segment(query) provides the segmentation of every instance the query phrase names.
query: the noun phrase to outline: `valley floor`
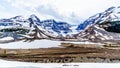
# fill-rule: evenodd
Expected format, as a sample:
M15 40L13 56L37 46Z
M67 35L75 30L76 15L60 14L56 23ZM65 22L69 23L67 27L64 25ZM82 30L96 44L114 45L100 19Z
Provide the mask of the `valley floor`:
M102 44L98 43L83 42L79 42L61 41L54 41L43 39L45 40L36 40L32 42L25 42L21 41L13 42L6 44L0 44L0 62L0 67L15 67L19 68L21 65L21 68L26 66L30 68L30 67L32 68L41 67L40 63L42 63L44 66L44 63L89 63L87 62L98 63L119 63L120 61L120 48L118 47L111 47L107 46L107 47L102 46ZM63 65L60 66L64 66L64 64ZM57 64L56 66L58 66ZM48 66L49 68L49 65Z
M101 62L99 63L103 62L107 63L116 62L120 62L120 57L119 52L120 54L120 49L103 48L98 48L97 46L97 48L81 47L67 47L65 48L47 48L31 49L0 49L0 58L3 59L9 60L20 61L28 62L41 63L64 63L79 62Z

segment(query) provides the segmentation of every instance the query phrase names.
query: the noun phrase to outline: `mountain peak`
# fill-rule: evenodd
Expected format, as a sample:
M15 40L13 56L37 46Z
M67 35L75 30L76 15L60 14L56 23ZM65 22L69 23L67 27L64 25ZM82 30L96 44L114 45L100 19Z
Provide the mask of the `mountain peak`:
M111 7L104 11L106 12L110 11L114 11L116 7L113 6Z
M41 37L44 38L44 36L49 37L47 36L52 37L53 35L56 36L60 34L64 34L65 35L70 32L72 32L71 28L70 30L71 25L66 22L60 21L60 22L53 19L42 20L42 21L34 14L30 15L31 16L24 18L26 17L21 16L17 16L7 19L0 19L0 29L1 29L0 31L7 31L2 33L4 34L2 38L5 37L10 36L8 35L13 34L17 36L13 38L15 38L16 39L20 37L24 37L21 35L18 34L20 33L18 32L25 34L27 37L27 34L31 34L29 35L28 36L30 37L34 35L35 38L40 38ZM39 37L38 36L39 34L41 36ZM17 31L18 33L16 33ZM10 31L11 30L13 31Z
M31 14L30 17L37 17L37 15L33 14Z
M77 37L83 40L85 40L97 42L101 42L102 41L103 43L103 39L105 41L109 41L107 40L112 41L110 40L114 41L113 40L115 41L120 40L120 7L111 7L109 8L103 12L102 12L90 17L81 24L79 25L77 29L81 30L82 27L83 29L84 30L80 32Z
M120 8L119 7L115 7L113 6L109 8L103 12L96 14L95 15L90 17L77 27L77 30L82 30L86 28L88 26L94 24L99 24L106 21L114 21L118 20L116 21L120 20Z

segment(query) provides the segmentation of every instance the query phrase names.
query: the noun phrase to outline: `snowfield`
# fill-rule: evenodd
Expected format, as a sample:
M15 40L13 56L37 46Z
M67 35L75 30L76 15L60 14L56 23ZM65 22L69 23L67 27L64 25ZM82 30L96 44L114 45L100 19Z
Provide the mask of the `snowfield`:
M37 67L35 66L40 67L40 65L36 63L30 63L22 62L12 61L8 61L0 59L0 68L2 68L6 67L7 68L7 67L18 68L25 68L27 65L27 68L35 68Z
M35 40L31 42L24 42L24 40L20 41L13 42L7 43L0 43L0 48L5 49L29 49L42 48L48 48L57 47L62 47L60 46L61 44L62 43L67 43L80 44L94 44L99 46L103 44L99 43L89 42L85 41L87 42L79 42L65 41L57 41L51 40L44 39L40 40Z
M6 37L4 38L0 38L1 43L3 41L15 40L13 39L15 38L10 37Z
M8 61L0 59L0 68L53 68L60 67L61 68L63 64L53 63L36 63L24 62L12 61Z
M0 68L95 68L93 67L100 68L107 68L105 67L112 68L119 68L120 66L120 64L114 64L106 63L108 64L102 63L103 64L99 63L33 63L23 62L11 61L1 60L0 58Z
M101 45L101 43L96 43L87 41L83 42L73 42L67 41L64 43L68 43L77 44L96 44L94 45L98 44L96 45Z
M7 49L30 49L41 48L45 48L56 47L60 47L58 46L62 43L60 41L56 41L43 39L41 40L35 40L31 42L24 42L24 40L20 41L13 42L7 43L0 43L0 48Z
M96 43L99 47L101 44L101 43L87 42L89 41L84 42L80 42L66 41L58 41L52 40L42 39L40 40L36 40L29 42L30 41L24 42L24 40L20 41L13 42L7 43L0 43L0 48L5 49L29 49L42 48L48 48L57 47L62 47L60 46L61 44L62 43L67 43L80 44L95 44L96 46ZM11 39L12 41L12 38L8 37L9 38L1 39L0 40L1 41L10 40Z

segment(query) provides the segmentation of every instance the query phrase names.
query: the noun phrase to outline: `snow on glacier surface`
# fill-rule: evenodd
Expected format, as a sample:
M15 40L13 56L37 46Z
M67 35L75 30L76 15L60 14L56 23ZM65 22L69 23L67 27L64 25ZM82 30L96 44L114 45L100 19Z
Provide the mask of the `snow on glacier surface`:
M41 48L46 48L55 47L59 47L60 43L60 41L55 41L51 40L53 41L44 39L42 40L35 40L31 42L24 42L24 39L23 41L19 41L7 43L0 43L0 48L7 49L28 49Z

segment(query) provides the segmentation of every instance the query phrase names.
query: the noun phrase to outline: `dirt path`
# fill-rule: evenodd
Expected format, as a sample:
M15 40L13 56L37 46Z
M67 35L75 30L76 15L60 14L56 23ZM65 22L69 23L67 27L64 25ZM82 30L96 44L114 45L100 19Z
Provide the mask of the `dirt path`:
M20 61L29 62L44 63L53 62L60 63L75 62L120 62L120 49L116 49L100 48L79 48L81 47L77 48L70 47L68 48L52 48L36 49L18 49L20 50L12 49L0 49L0 58L3 59L9 60Z

